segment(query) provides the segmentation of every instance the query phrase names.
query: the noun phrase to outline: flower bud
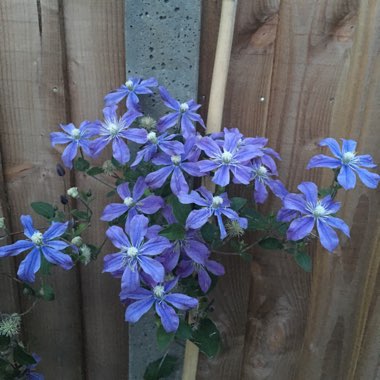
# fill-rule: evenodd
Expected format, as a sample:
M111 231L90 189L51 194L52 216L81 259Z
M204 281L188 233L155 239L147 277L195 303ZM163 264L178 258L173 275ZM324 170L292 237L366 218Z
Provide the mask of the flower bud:
M0 229L6 228L5 227L5 217L0 217Z
M21 320L20 316L17 314L5 315L5 314L0 317L0 335L10 337L10 338L18 335L20 330Z
M103 163L102 167L104 174L111 176L117 168L114 166L111 160L108 160Z
M229 236L232 237L241 237L243 234L244 236L244 229L242 228L237 220L230 220L226 225L227 231Z
M91 260L91 251L90 247L89 247L85 244L84 243L80 249L80 259L84 265L87 265Z
M56 171L58 175L59 176L63 176L65 175L65 171L64 167L60 164L58 163L56 166Z
M81 237L79 236L74 237L71 241L71 243L78 247L81 247L83 245L83 241Z
M79 193L77 187L72 187L67 190L67 195L75 199L79 197Z
M156 120L149 116L144 116L139 119L139 123L142 128L149 130L153 129L156 125Z
M66 196L65 195L61 195L60 198L61 203L64 205L68 204L68 200Z

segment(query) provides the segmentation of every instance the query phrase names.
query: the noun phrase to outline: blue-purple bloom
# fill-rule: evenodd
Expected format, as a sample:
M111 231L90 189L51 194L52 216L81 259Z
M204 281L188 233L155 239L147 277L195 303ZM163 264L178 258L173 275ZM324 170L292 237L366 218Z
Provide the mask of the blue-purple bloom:
M258 145L252 145L248 144L240 147L239 143L242 135L236 130L230 130L225 129L223 147L210 137L205 137L197 143L198 147L203 150L210 160L203 160L198 162L199 170L204 173L215 171L212 181L221 186L227 186L230 182L230 170L234 177L234 182L241 184L249 184L251 177L251 171L249 164L252 159L264 155Z
M195 142L195 137L187 139L187 140L184 146L184 153L180 154L168 155L163 153L158 155L152 159L152 164L163 166L163 167L156 171L148 174L146 178L146 182L149 187L153 189L160 188L165 182L167 178L171 175L170 187L173 193L177 195L183 192L188 193L189 189L189 186L184 176L183 171L193 176L202 176L203 174L199 171L197 163L188 161L188 157L192 152L192 148Z
M129 78L123 85L105 96L104 101L106 106L111 106L117 104L126 97L126 104L129 110L132 109L138 109L139 103L139 99L137 95L152 94L151 87L157 87L158 83L155 78L151 78L144 80L140 78Z
M129 188L129 183L124 183L118 186L117 189L118 194L123 201L123 203L112 203L106 206L100 219L104 221L111 221L126 213L128 213L127 221L139 213L146 214L154 214L165 204L161 197L154 195L150 195L144 198L143 197L147 186L143 177L139 177L134 185L132 193Z
M129 300L137 300L129 305L126 310L125 317L126 321L133 323L137 322L142 316L150 310L153 305L155 305L155 310L160 318L163 327L167 333L175 332L178 328L179 324L179 318L174 308L181 310L187 310L192 309L198 306L198 300L183 294L170 292L177 284L176 279L162 284L157 283L149 290L143 288L139 288L133 291L123 290L120 295L122 301Z
M330 157L322 154L312 157L307 167L307 169L318 167L324 167L334 169L340 168L337 178L338 183L346 190L354 188L356 184L356 173L367 188L373 189L377 187L380 180L380 175L374 173L362 168L374 168L377 166L370 155L357 155L356 151L357 141L342 139L342 149L334 138L327 138L320 141L319 146L327 146L335 157Z
M136 289L140 286L140 270L157 282L161 282L164 280L165 270L161 263L152 257L160 254L171 245L167 238L158 236L148 239L146 237L148 230L148 219L142 215L136 215L126 224L125 233L122 228L115 226L110 227L106 232L107 237L110 239L114 246L121 250L116 253L110 254L104 257L104 272L109 272L116 277L122 277L121 286L129 291Z
M266 186L278 197L281 199L288 193L285 187L280 180L271 178L275 175L270 169L265 166L260 159L254 159L251 167L252 173L252 180L254 183L254 200L258 203L264 203L268 196L268 192Z
M333 228L341 230L345 235L349 237L349 228L343 220L334 216L341 206L339 202L334 202L330 194L320 200L318 198L318 188L313 182L303 182L297 188L304 194L288 194L283 200L284 208L298 212L299 216L292 221L287 232L287 239L296 241L302 239L310 234L316 225L318 233L322 246L331 252L338 246L339 242L337 234Z
M225 193L215 196L208 190L201 186L197 191L192 191L188 194L183 193L178 196L178 198L182 204L191 204L193 203L201 207L201 209L191 211L186 221L186 228L197 229L201 228L205 224L207 223L208 219L214 215L217 219L220 231L221 240L225 238L227 234L223 221L222 216L223 215L229 219L237 221L242 229L247 229L247 219L240 217L235 211L230 208L230 201L228 200L227 193Z
M32 355L35 361L35 363L27 366L25 376L26 374L26 380L43 380L46 378L42 374L35 372L35 369L41 360L40 356L34 353Z
M195 262L191 260L187 259L182 260L178 266L176 273L182 278L187 277L194 273L197 273L199 286L204 293L207 293L211 285L211 278L208 272L209 272L217 276L221 276L225 274L224 267L219 263L206 257L202 263Z
M62 156L62 160L66 167L71 169L73 166L73 161L77 154L78 148L82 148L84 152L87 156L92 156L91 145L91 138L97 134L99 130L99 126L97 123L86 121L81 123L79 128L76 128L74 124L60 125L60 126L64 132L54 132L50 133L51 143L53 147L58 144L68 144L63 152Z
M43 234L34 228L32 219L30 215L22 215L20 219L24 229L24 234L29 240L20 240L10 245L0 247L0 257L16 256L27 250L31 250L20 264L17 274L19 278L26 282L31 283L35 281L35 273L40 269L41 263L41 254L43 254L45 259L49 262L57 265L66 270L72 269L73 263L71 257L61 251L67 248L69 244L63 241L57 239L65 233L68 227L68 222L64 223L53 222L49 228Z
M157 136L157 132L151 131L147 135L147 143L142 147L141 147L137 153L135 161L132 163L131 167L136 167L143 159L145 162L149 162L159 150L169 155L178 155L184 153L184 149L183 144L178 141L173 140L176 136L175 134L171 134L165 133Z
M116 112L118 106L111 106L103 109L104 119L99 128L99 137L92 142L93 156L97 156L106 146L106 145L112 141L112 149L114 158L120 163L124 165L130 160L130 151L124 139L127 139L137 143L142 144L147 141L147 133L145 129L133 128L128 128L137 117L141 116L141 114L135 110L126 112L120 119Z
M180 103L176 100L170 96L169 92L163 87L159 87L160 94L163 101L166 106L174 111L162 117L158 122L157 127L160 132L162 132L174 126L178 123L181 127L181 132L186 139L196 134L196 129L192 122L197 122L204 128L206 128L202 118L196 112L200 107L202 105L196 104L194 100L189 100L188 102Z

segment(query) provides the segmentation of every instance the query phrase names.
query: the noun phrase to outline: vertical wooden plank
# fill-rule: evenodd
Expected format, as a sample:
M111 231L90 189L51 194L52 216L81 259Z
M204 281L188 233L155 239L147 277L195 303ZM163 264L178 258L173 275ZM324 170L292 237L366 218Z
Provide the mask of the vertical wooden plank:
M72 120L77 124L86 119L93 120L102 118L103 99L104 95L125 81L124 19L123 0L85 0L79 2L75 0L62 0L67 50L69 87ZM83 314L85 329L86 374L88 379L123 379L127 377L128 369L128 332L127 325L124 321L124 308L119 301L120 283L107 274L102 274L104 253L114 252L108 244L97 261L81 270L83 298ZM77 187L84 189L91 188L96 200L92 205L94 212L94 220L90 233L84 238L87 242L100 245L105 236L106 223L98 221L107 200L105 194L110 190L91 179L77 175Z
M345 194L342 198L345 203L343 217L351 226L352 241L345 243L338 257L318 256L310 302L310 309L300 367L298 379L307 376L311 379L327 378L352 379L378 379L378 359L379 343L377 331L379 327L377 317L374 313L378 308L378 280L380 260L379 251L380 222L379 209L379 191L368 190L359 184L356 190ZM358 151L373 153L375 162L379 162L380 158L378 147L380 140L378 122L379 117L380 69L378 53L380 36L380 7L377 1L365 1L359 3L356 12L355 32L349 61L343 67L346 79L338 88L335 95L336 105L333 110L332 127L342 135L347 135L358 141Z
M58 158L50 146L49 133L60 122L65 121L65 94L63 89L62 48L57 1L7 1L0 2L0 102L2 110L0 123L1 147L7 189L13 226L15 231L20 231L19 215L31 212L29 205L30 201L43 200L58 203L60 193L64 191L55 171L55 164ZM56 302L41 302L25 320L26 339L30 344L31 349L41 355L43 359L39 367L47 378L62 379L80 379L82 375L81 364L81 326L78 308L79 300L77 274L75 270L67 272L55 267L54 274L50 280L56 292ZM24 310L30 305L23 299L22 307ZM41 226L41 220L36 219L36 224Z
M237 127L248 136L254 136L265 133L265 125L268 107L269 92L271 80L274 45L278 19L277 15L279 0L253 2L239 0L233 47L223 120L224 127ZM243 364L248 302L250 287L250 266L239 257L224 257L220 260L226 266L226 275L219 281L217 289L213 293L215 300L215 310L214 317L222 333L224 346L221 354L215 359L210 361L201 356L198 372L198 378L202 379L211 376L216 378L231 379L240 378ZM207 81L209 64L206 59L202 68L203 79ZM239 193L247 197L251 197L251 189L238 189ZM217 3L213 2L205 6L205 11L212 12L212 7L217 7ZM201 81L201 91L208 90L207 85ZM208 41L202 44L208 51L210 42ZM208 28L209 24L205 20L204 25ZM216 17L212 15L211 21ZM207 13L202 17L207 18ZM206 33L207 38L211 33Z

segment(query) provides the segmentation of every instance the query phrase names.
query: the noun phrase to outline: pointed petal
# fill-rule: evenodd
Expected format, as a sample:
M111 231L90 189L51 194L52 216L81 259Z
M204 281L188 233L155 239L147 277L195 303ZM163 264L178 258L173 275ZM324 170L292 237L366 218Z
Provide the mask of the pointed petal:
M26 282L31 283L35 281L35 273L39 270L41 263L41 254L39 249L35 248L30 252L20 264L17 274L19 278Z
M106 206L100 219L100 220L107 221L111 221L117 218L123 214L128 211L129 207L122 203L113 203Z
M126 310L125 316L125 320L129 322L134 323L138 321L142 316L143 315L149 311L153 305L155 301L153 297L149 295L149 297L144 298L133 303L128 306Z
M203 226L211 215L211 213L207 208L203 208L203 209L191 211L187 218L186 223L186 228L198 229L199 228Z
M172 165L167 167L164 167L154 172L150 173L146 176L146 182L149 187L153 189L159 188L162 187L168 177L171 173L173 169Z
M337 159L338 158L331 157L321 154L315 156L311 158L307 166L307 169L315 168L320 167L332 168L332 169L340 167L342 164L341 160Z
M338 175L337 180L340 185L346 190L352 189L355 187L356 183L356 177L354 172L351 167L347 166L348 165L343 165Z
M20 220L24 228L24 235L28 237L29 239L36 231L36 230L33 225L33 221L31 216L29 215L21 215Z
M66 167L71 169L73 165L72 162L74 159L77 153L78 146L77 142L70 142L72 143L68 144L62 154L62 160Z
M125 246L128 247L131 245L129 241L129 240L121 227L117 226L111 226L111 227L107 229L106 234L107 236L111 241L114 246L121 249L121 248Z
M321 146L328 146L333 155L338 158L341 158L341 151L340 147L338 143L335 139L331 138L326 138L322 140L321 140L319 144Z
M140 256L139 259L139 263L143 271L147 274L156 282L163 282L165 274L165 272L164 268L162 264L156 260L146 256Z
M45 241L46 241L54 239L63 235L67 230L68 226L68 222L62 223L56 222L52 222L52 224L46 231L43 235L44 242Z
M165 303L166 302L160 301L162 302L156 302L156 311L160 318L164 329L167 333L175 332L178 328L179 324L179 318L174 309Z
M329 217L325 219L326 223L330 226L337 229L341 230L347 237L350 237L350 231L349 227L342 219L334 217L329 216Z
M142 196L147 188L144 177L143 178L142 176L138 178L133 188L133 199L136 201L138 201Z
M43 253L46 260L53 264L55 264L66 270L70 270L73 266L73 262L70 256L47 246L43 246L41 249Z
M104 263L103 272L106 272L111 273L120 271L123 267L123 255L120 253L112 253L114 254L109 254L104 257Z
M134 267L126 266L123 273L121 281L121 285L122 289L126 289L128 291L133 291L138 288L139 288L140 284L140 279L139 272L136 265Z
M318 188L316 184L312 182L303 182L297 187L305 196L306 202L314 203L317 201L318 197Z
M212 179L213 182L223 187L227 186L230 182L230 178L229 167L228 165L223 165L218 169L217 169Z
M127 163L129 161L130 157L130 152L128 147L126 143L120 138L114 138L112 142L112 146L113 154L114 158L121 164L123 165Z
M25 251L34 247L34 245L31 241L27 240L20 240L12 244L0 247L0 258L5 257L11 256L15 256Z
M211 285L211 281L212 282L210 277L206 270L203 268L201 268L198 272L198 282L202 291L205 293L208 291Z
M290 193L291 194L289 194L283 198L283 202L284 206L286 209L298 211L302 213L307 214L308 212L305 207L306 202L302 195Z
M171 178L170 185L172 192L176 195L178 195L182 193L188 193L189 189L189 187L181 170L179 167L175 167Z
M130 227L129 235L130 233L131 242L134 247L138 247L143 240L147 232L148 222L149 222L148 218L142 215L137 215L132 219L129 229Z
M366 186L369 188L373 189L377 188L378 184L380 180L380 176L376 173L370 172L368 170L357 167L353 167L353 170L358 174L360 179L364 184Z
M287 232L287 239L296 241L299 240L303 239L305 237L310 234L310 233L313 229L314 225L314 218L310 216L311 217L307 216L308 217L303 217L293 220L289 227L289 228Z
M336 232L328 224L321 220L317 220L317 228L319 235L320 241L323 247L329 251L329 252L333 252L336 247L338 246L339 242L339 240Z
M171 247L171 243L170 242L167 238L160 236L148 240L141 248L140 251L141 256L142 255L153 256L158 255L164 251L166 249Z
M340 139L342 140L342 154L349 152L355 152L357 144L357 142L353 140Z
M176 308L180 310L186 310L191 309L197 307L198 303L198 300L192 297L183 294L177 293L170 293L172 294L168 294L165 298L165 301L169 302L171 304Z

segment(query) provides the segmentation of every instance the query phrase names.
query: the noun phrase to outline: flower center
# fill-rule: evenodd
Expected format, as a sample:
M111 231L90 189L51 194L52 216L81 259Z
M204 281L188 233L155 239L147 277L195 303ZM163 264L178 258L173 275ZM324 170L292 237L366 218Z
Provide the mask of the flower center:
M117 135L120 129L120 126L118 124L114 123L109 123L108 125L107 123L107 128L111 136L114 137Z
M128 257L133 258L135 258L138 254L138 249L135 247L129 247L126 252Z
M347 152L343 154L342 159L342 160L344 164L348 164L354 160L355 158L355 153L353 152Z
M43 234L40 232L36 232L32 235L31 240L32 242L37 245L42 245L43 241Z
M123 203L128 207L132 206L134 202L134 201L132 197L127 197L125 198Z
M127 80L125 83L125 84L128 89L128 90L132 90L133 88L133 82L131 80Z
M321 217L325 215L326 215L327 211L321 204L316 204L318 205L314 208L313 213L313 214L316 218Z
M148 141L149 141L154 144L157 144L157 137L156 133L152 131L153 132L149 132L147 135L147 137Z
M257 170L257 172L256 172L258 176L265 176L267 174L268 170L266 169L267 168L261 165Z
M188 111L189 107L187 103L184 103L180 104L180 110L181 112L185 112Z
M232 160L232 153L231 153L227 151L225 152L223 152L221 156L223 163L229 164Z
M172 157L171 155L171 160L174 165L179 165L181 161L181 156L177 155L173 155Z
M72 132L71 134L74 139L79 139L81 134L80 130L77 128L75 128Z
M154 287L153 290L154 295L158 298L162 298L162 297L164 294L165 293L164 288L162 285L158 285Z
M212 204L212 208L218 208L223 202L223 198L219 196L215 196L214 198L213 196Z

